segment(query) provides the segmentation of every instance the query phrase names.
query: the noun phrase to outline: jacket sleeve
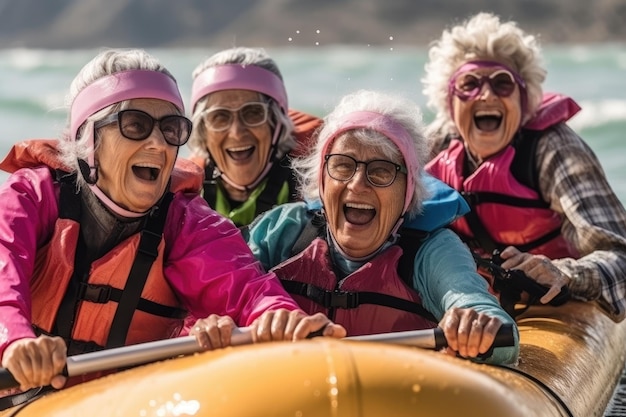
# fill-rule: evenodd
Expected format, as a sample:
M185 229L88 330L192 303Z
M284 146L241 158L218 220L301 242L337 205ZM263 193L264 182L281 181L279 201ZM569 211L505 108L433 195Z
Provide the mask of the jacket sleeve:
M562 215L563 223L561 231L566 240L574 245L581 255L578 259L568 258L554 260L555 265L571 279L569 287L572 297L584 301L596 301L606 314L616 322L622 321L626 316L626 222L626 211L609 184L599 160L590 147L568 126L561 123L546 132L539 142L537 148L537 160L541 193L553 210Z
M254 257L242 236L240 231L231 221L212 210L200 196L179 193L171 204L165 229L166 257L164 272L168 281L190 312L198 319L213 314L231 316L239 326L248 326L265 311L283 308L290 310L299 310L297 304L285 291L274 273L267 273Z
M420 248L415 259L415 267L414 280L416 290L420 293L424 307L440 319L448 309L453 307L462 308L472 308L478 311L500 319L502 323L515 324L514 320L502 309L498 301L488 290L488 282L476 272L476 266L469 250L461 241L455 233L448 229L442 229L432 234ZM494 349L494 354L486 361L492 363L515 363L519 354L519 334L515 325L514 334L515 340L515 346L498 348Z
M48 168L21 169L10 176L0 188L0 358L8 345L21 338L35 337L31 324L30 279L32 275L37 248L43 245L49 238L52 233L54 222L58 216L58 193Z

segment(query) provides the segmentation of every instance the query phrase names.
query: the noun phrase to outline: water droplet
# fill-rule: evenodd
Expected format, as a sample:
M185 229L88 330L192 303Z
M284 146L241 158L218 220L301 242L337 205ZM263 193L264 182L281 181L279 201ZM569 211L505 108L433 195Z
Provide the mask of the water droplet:
M320 34L320 30L318 28L316 31L317 34Z
M390 51L393 51L394 48L392 47L391 46Z
M300 30L296 30L296 34L299 34L300 32Z
M317 46L319 46L319 42L316 41L315 44Z
M333 397L338 395L339 390L335 387L333 387L330 391L330 395L333 396Z
M290 42L294 39L291 37L289 37L288 40Z
M389 40L394 40L394 37L393 36L389 36Z
M420 392L421 390L421 386L418 384L413 384L412 389L413 392L416 393Z

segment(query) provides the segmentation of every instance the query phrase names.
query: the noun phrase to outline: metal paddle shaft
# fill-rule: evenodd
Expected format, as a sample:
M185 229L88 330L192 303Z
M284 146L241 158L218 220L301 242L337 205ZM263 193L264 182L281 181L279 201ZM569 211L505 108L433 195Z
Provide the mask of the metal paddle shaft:
M419 330L399 332L347 337L346 339L352 340L380 342L413 346L428 349L433 349L438 350L447 347L447 341L441 328L437 328L426 330ZM500 328L491 347L503 347L514 345L513 324L503 324Z
M176 338L145 343L71 356L67 358L65 375L71 377L101 371L140 365L182 355L186 355L202 351L193 335ZM448 345L441 329L432 329L387 333L363 336L346 337L347 340L354 340L380 342L407 345L429 349L440 349ZM512 346L514 342L513 327L510 323L501 326L492 347ZM252 343L252 334L248 328L239 328L232 333L231 343L234 346ZM19 385L10 372L6 369L0 367L0 390L18 387Z

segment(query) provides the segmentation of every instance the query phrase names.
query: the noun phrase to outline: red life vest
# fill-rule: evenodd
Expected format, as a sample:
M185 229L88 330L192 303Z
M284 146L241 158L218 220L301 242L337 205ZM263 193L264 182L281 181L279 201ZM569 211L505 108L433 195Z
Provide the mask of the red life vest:
M543 254L553 259L577 255L576 251L560 234L562 220L560 215L549 208L537 191L519 182L510 171L517 150L511 144L497 154L482 163L475 172L465 178L463 172L467 153L461 140L453 139L448 147L425 166L427 171L463 194L493 241L501 249L510 244L530 253ZM451 226L465 241L472 241L476 236L476 231L469 226L467 215L454 222Z
M307 290L318 288L322 294L335 299L334 307L326 308L305 295L291 294L303 310L310 315L321 311L346 328L348 335L362 335L431 328L437 327L435 323L415 313L382 305L358 302L359 294L381 294L393 297L421 306L421 300L419 294L405 284L398 274L397 267L403 250L398 246L392 246L377 256L344 279L340 286L332 267L328 245L323 239L315 238L304 251L271 269L284 281L298 281L297 277L308 277L306 284L310 284Z

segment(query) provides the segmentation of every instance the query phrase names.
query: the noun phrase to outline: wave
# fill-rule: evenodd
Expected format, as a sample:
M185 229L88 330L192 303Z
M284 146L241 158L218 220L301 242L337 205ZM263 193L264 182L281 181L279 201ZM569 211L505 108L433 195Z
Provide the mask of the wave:
M607 125L623 124L626 125L626 100L614 99L609 99L605 100L594 101L586 100L579 103L582 109L577 115L573 117L569 123L575 130L582 130L595 128Z

